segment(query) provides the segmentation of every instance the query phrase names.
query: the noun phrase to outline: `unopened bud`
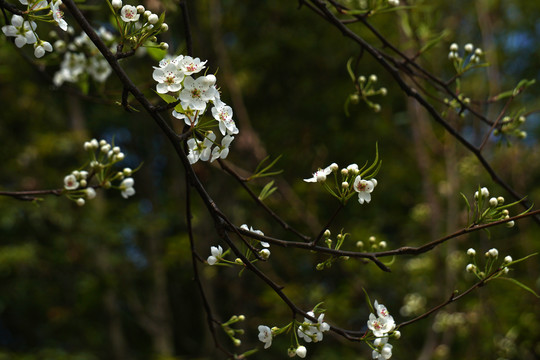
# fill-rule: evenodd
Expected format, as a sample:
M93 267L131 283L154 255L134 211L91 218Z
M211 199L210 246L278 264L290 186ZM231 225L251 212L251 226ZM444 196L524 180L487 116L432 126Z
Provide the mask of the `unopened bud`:
M459 48L457 43L453 43L451 44L449 49L454 52L458 51Z
M465 45L464 48L465 51L470 53L471 52L475 49L474 48L473 44L469 43Z

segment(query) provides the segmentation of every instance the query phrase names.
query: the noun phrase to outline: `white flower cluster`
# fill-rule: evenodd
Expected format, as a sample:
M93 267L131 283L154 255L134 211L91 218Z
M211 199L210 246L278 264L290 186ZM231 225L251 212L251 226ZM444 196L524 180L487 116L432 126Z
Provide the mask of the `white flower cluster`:
M317 324L304 317L304 322L297 328L297 336L308 343L321 341L323 338L323 332L330 331L330 325L324 321L324 313L321 313L317 319ZM288 332L288 331L294 322L280 329L276 327L271 328L264 325L259 325L258 328L259 332L258 337L260 341L264 343L264 349L270 348L274 337L284 332ZM297 356L301 358L305 358L307 354L307 350L305 346L301 345L300 346L296 340L296 345L289 348L288 353L289 357ZM315 317L315 311L309 311L308 315Z
M353 191L358 194L358 200L360 204L371 202L371 194L378 183L376 179L372 177L371 179L367 180L362 178L358 165L353 163L344 168L340 171L342 178L342 182L338 189L339 197L343 196L343 197L348 198L352 193L350 189L350 182L353 181ZM337 171L340 167L335 163L334 163L323 169L318 169L311 178L304 179L305 182L313 183L317 182L324 183L330 174ZM332 195L336 192L331 191Z
M304 323L298 327L297 332L298 336L308 343L312 342L317 342L322 341L323 337L323 332L330 330L330 325L324 321L324 313L321 313L317 319L317 323L314 323L308 319L304 317ZM309 311L308 315L315 317L314 311Z
M233 109L220 100L220 94L216 86L216 77L212 74L200 76L196 78L194 76L205 68L206 61L202 61L198 58L180 55L174 58L166 58L159 62L159 67L154 67L153 78L157 83L156 90L159 94L175 93L175 98L181 103L173 110L172 115L180 120L184 120L185 124L196 129L201 118L205 113L210 103L214 104L211 110L213 118L217 121L222 137L220 144L216 140L216 134L212 131L202 132L203 140L198 139L195 135L187 141L189 162L193 164L200 160L211 162L219 158L224 159L228 156L230 145L234 139L233 135L239 132L233 119Z
M368 328L372 331L373 335L377 337L374 341L373 346L372 358L379 360L386 360L391 358L392 354L392 345L388 343L388 338L391 332L394 337L399 338L401 333L398 331L394 331L395 327L395 322L385 306L375 301L374 303L374 307L377 313L376 317L372 312L367 323Z
M259 240L260 245L264 248L257 253L261 256L262 259L267 260L270 256L271 253L269 249L270 245L268 242L260 241ZM259 235L264 236L264 234L261 230L257 230L252 227L249 227L245 224L244 224L240 226L241 229L255 233Z
M3 33L9 37L15 37L15 45L19 48L27 44L33 44L34 48L34 54L36 58L40 58L44 56L46 52L52 52L54 47L48 42L40 39L36 31L37 27L36 20L52 22L59 26L62 30L66 31L68 26L66 21L63 18L63 12L60 10L61 0L52 1L40 0L31 1L25 0L20 0L21 4L27 6L24 17L19 15L13 15L11 21L11 25L6 25L2 27ZM43 15L37 13L46 11Z
M109 64L86 34L83 32L71 41L68 46L64 40L57 40L55 43L55 48L59 52L65 54L59 68L53 77L53 81L56 86L61 86L64 82L77 83L86 79L90 76L94 80L99 83L104 83L112 72L112 70ZM101 27L95 33L108 45L111 50L115 50L116 46L115 38L112 33ZM74 33L73 27L69 27L67 31L70 36Z
M113 187L112 182L121 180L120 184L114 187L120 190L122 197L127 198L135 194L134 184L134 180L131 176L134 171L129 168L124 168L123 171L114 171L112 168L113 165L123 160L125 156L118 146L114 146L110 144L105 140L93 139L84 143L84 149L90 153L90 171L82 170L76 170L64 177L64 187L67 196L81 206L85 204L85 199L93 199L96 195L95 188L101 187L108 188ZM97 181L97 185L90 186L90 182L94 177Z

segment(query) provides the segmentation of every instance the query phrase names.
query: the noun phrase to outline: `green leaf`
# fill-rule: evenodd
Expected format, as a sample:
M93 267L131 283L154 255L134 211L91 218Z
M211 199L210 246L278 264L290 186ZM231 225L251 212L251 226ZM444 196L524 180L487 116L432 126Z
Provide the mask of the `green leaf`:
M179 100L170 95L166 94L161 94L154 91L159 96L166 102L169 104L169 103L173 103L178 101Z
M269 182L269 183L265 185L261 191L260 196L259 194L258 199L262 201L264 200L274 192L277 190L277 189L278 188L273 186L274 182L274 180L273 180Z
M374 313L375 315L376 311L374 309L368 294L364 287L362 289L365 295L366 302L369 306L371 313Z
M500 277L500 279L503 279L511 282L518 286L534 295L535 297L540 298L540 295L539 295L533 290L524 284L515 279L511 278L504 277Z
M515 260L505 265L506 266L508 267L509 266L523 261L533 256L539 255L537 254L539 253L534 253L532 254L531 254L522 258Z
M421 48L419 52L422 53L423 53L439 43L442 40L449 35L450 32L446 29L439 34L439 35L434 38L430 40Z
M354 84L355 82L356 84L356 77L353 70L352 69L352 63L354 59L352 56L347 62L347 70Z
M147 52L154 60L159 61L163 59L166 55L167 54L167 50L161 49L160 47L156 47L155 45L151 43L146 43L145 46Z

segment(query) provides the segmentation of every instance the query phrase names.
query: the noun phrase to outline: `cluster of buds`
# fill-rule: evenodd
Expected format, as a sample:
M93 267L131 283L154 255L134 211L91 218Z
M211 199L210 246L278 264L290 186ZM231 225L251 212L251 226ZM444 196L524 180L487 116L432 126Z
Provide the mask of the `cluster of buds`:
M376 237L371 235L368 239L368 244L367 248L363 241L360 240L356 242L356 247L360 249L359 250L363 251L365 248L367 251L371 251L384 250L387 246L387 242L383 240L384 241L378 241Z
M444 103L446 104L448 108L454 110L461 118L465 117L464 107L463 104L468 105L469 105L471 101L469 97L467 97L462 93L461 93L455 98L450 99L446 98L444 99ZM447 112L446 109L443 113L443 116L446 116Z
M330 238L331 234L330 230L326 229L323 234L322 237L325 243L329 249L340 250L347 236L351 234L347 233L343 233L343 228L341 231L336 237L336 241L334 241ZM322 262L317 264L316 267L317 270L323 270L326 268L330 268L335 261L339 259L346 260L350 258L347 256L337 256L332 255L329 258Z
M134 183L132 176L135 170L129 168L125 168L121 171L114 170L113 166L124 159L125 156L118 146L111 145L105 140L93 139L84 143L84 149L89 153L90 157L89 166L88 170L77 170L73 171L64 178L64 194L70 199L74 201L80 206L85 205L85 199L89 200L96 197L96 188L115 188L120 190L122 197L127 198L135 194ZM116 186L112 183L120 181Z
M63 12L59 9L63 2L60 0L52 0L49 2L45 0L20 0L21 4L26 5L26 10L23 12L23 16L19 15L13 15L11 21L11 25L6 25L2 27L2 32L9 37L15 37L15 45L20 48L27 44L32 44L34 47L34 54L36 58L41 58L48 52L52 52L53 48L50 43L39 38L37 31L37 25L35 21L41 21L49 23L54 23L64 31L69 27L63 17Z
M469 227L477 226L477 225L490 223L503 220L511 218L510 216L508 208L520 202L518 201L505 205L505 200L502 196L494 197L490 197L490 192L486 187L482 187L474 193L474 200L472 206L463 194L462 195L468 206L468 221ZM513 220L506 222L506 227L512 227L515 225ZM528 212L530 210L526 210L524 213ZM471 217L471 212L472 214L472 220Z
M387 94L387 89L383 87L376 89L374 85L377 83L378 79L376 75L373 74L366 78L366 77L362 75L358 77L352 76L353 83L355 88L355 92L350 95L347 99L345 105L345 110L348 116L348 108L349 104L357 104L361 101L365 102L373 111L378 112L381 110L381 105L372 101L370 98L377 95L386 96Z
M519 139L524 139L527 137L527 133L520 128L526 123L526 117L522 115L518 116L507 116L503 117L502 122L499 129L494 129L494 135L513 136Z
M157 47L163 50L168 50L168 44L163 42L157 44L157 35L168 30L168 26L164 21L164 13L159 16L146 9L143 5L123 5L122 0L112 0L109 5L116 19L121 38L121 42L119 48L120 52L127 44L128 50L135 50L142 46L149 47ZM148 42L153 43L153 45L148 45Z
M484 54L481 48L477 48L475 49L473 44L469 43L464 46L464 52L461 56L459 52L459 47L457 43L451 43L449 50L448 59L451 60L458 75L461 75L472 68L488 66L488 63L482 63L481 56L482 58Z
M499 252L496 248L492 248L485 252L486 263L484 269L480 270L476 262L476 250L472 248L467 249L467 254L473 261L466 266L466 271L475 274L482 281L491 271L495 263L499 256ZM508 255L504 257L502 264L495 269L501 274L507 274L509 270L508 266L513 263L512 257Z
M235 346L240 346L242 342L240 342L242 341L235 336L239 335L242 335L246 332L242 329L235 329L230 326L238 322L246 320L244 315L234 315L226 322L221 324L222 329L227 335L231 340Z
M378 183L375 178L383 162L379 160L378 150L377 146L375 158L369 168L367 162L361 169L354 163L349 165L345 168L339 170L339 166L335 162L324 169L320 168L315 172L311 178L304 179L305 182L314 183L321 183L330 194L338 199L344 204L355 194L358 194L358 200L360 204L371 202L371 194ZM326 182L327 178L330 174L334 174L334 186L332 187Z

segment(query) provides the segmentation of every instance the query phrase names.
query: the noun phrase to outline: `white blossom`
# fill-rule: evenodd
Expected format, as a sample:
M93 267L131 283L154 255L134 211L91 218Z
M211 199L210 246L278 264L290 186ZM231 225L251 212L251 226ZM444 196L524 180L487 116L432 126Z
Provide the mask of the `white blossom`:
M26 44L31 44L36 43L37 39L34 32L37 26L34 21L29 22L24 20L23 16L17 15L13 15L11 21L11 25L6 25L2 27L2 30L6 36L10 36L15 37L15 44L19 49Z
M125 22L134 22L139 20L140 15L137 11L137 8L133 6L129 5L124 5L121 10L121 19Z
M181 83L184 78L184 73L178 69L174 63L170 62L163 67L155 68L152 76L154 80L158 82L156 89L157 92L163 94L169 92L175 92L179 91L182 87Z
M258 327L259 332L258 336L259 340L265 344L264 347L266 349L270 347L272 343L272 332L271 330L268 326L260 325Z
M207 259L207 263L210 265L214 265L215 264L221 259L223 251L222 247L219 244L216 248L216 246L211 246L211 257L210 255Z
M63 13L60 9L60 5L62 4L62 0L58 0L54 2L52 0L50 3L50 8L52 12L53 19L55 20L57 24L63 31L67 31L68 25L66 21L65 21L63 17Z
M74 190L78 188L79 187L79 183L76 177L72 174L68 175L64 178L64 188L67 190Z
M127 198L134 195L135 194L134 183L134 179L130 177L128 177L122 181L119 188L120 188L122 197Z
M358 200L361 205L365 202L368 203L371 201L371 193L377 184L376 179L366 180L361 179L361 176L357 176L354 182L354 189L358 194Z
M320 168L315 172L311 178L304 179L305 182L323 182L325 181L327 176L332 172L331 166L329 166L321 170Z

